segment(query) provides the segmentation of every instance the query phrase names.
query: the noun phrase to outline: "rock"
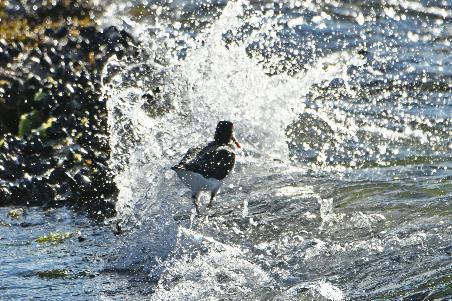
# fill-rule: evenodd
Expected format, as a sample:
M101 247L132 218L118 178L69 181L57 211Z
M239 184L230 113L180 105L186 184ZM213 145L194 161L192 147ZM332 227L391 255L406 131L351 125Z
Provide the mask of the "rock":
M68 204L71 202L76 200L75 195L73 191L72 185L65 181L55 186L56 193L55 200L55 201L63 204L68 203Z
M68 35L69 31L67 26L63 26L61 27L57 30L54 33L54 37L58 39L60 39Z
M365 56L369 54L369 52L367 48L367 47L364 46L362 47L359 49L358 49L357 53L360 55Z
M124 55L124 53L128 46L135 44L133 37L123 30L119 31L115 26L110 26L103 31L102 41L107 44L107 53L111 55L116 53L120 57Z
M42 122L42 120L39 112L35 110L32 111L21 115L18 127L18 136L21 137L30 134L32 129L38 127Z
M68 130L64 127L59 124L55 123L53 125L48 128L47 129L45 133L47 138L51 140L55 140L64 138L68 137Z
M407 296L402 299L402 301L421 301L426 300L426 299L430 293L430 291L426 290L427 291L418 292L414 294Z
M25 211L23 208L15 208L17 209L12 209L8 212L7 216L11 218L12 219L18 219L24 215Z
M0 185L0 206L7 206L11 204L11 199L12 195L11 192L8 187L4 186L5 185Z
M12 60L12 57L9 52L7 46L1 45L0 46L0 64L5 65L10 61Z
M42 179L39 179L33 178L29 186L29 188L31 193L31 197L28 203L32 206L37 206L48 203L52 203L54 199L55 195L55 192L53 188L49 185Z
M39 133L34 133L26 138L27 144L26 142L26 146L22 152L26 155L39 154L43 153L46 149L43 144Z
M23 178L24 174L24 170L22 165L19 161L18 159L10 158L9 159L3 162L2 170L1 168L0 171L0 179L11 181L14 181Z
M115 204L110 200L104 199L98 198L100 199L91 200L90 202L86 202L80 207L82 208L86 207L86 209L88 213L92 218L96 219L100 219L113 217L116 213Z
M38 155L29 155L24 161L24 171L32 175L41 175L45 172L50 169L52 164L47 160L42 160L42 158Z
M77 186L81 188L88 187L91 185L91 181L90 178L84 175L80 172L74 176L75 183L76 181Z
M9 188L9 190L11 194L10 199L10 203L7 205L30 205L27 203L30 197L26 184L20 183L22 184L12 184Z
M66 169L62 167L58 167L54 169L53 169L49 176L48 181L51 184L57 184L61 183L69 178L68 174L66 173Z
M94 13L92 3L86 0L24 1L11 0L4 8L3 22L26 22L30 32L25 37L23 32L15 32L0 41L0 205L42 205L48 207L67 205L86 211L97 218L114 215L114 200L117 190L108 166L109 151L106 101L100 98L100 80L102 64L113 54L120 56L133 55L136 51L136 42L127 32L112 26L101 31L90 18Z

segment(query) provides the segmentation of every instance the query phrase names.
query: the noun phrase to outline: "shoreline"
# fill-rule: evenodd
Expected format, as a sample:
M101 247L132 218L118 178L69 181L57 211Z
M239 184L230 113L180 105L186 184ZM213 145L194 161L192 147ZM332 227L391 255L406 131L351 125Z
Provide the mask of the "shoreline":
M137 44L129 34L112 26L102 30L94 21L101 11L89 1L77 0L65 1L49 2L3 2L0 6L0 65L2 69L0 76L0 166L0 206L42 206L52 208L67 205L78 210L86 211L93 217L101 219L115 215L114 201L117 191L108 162L110 154L106 104L100 97L100 74L103 66L110 56L115 55L119 57L133 55Z

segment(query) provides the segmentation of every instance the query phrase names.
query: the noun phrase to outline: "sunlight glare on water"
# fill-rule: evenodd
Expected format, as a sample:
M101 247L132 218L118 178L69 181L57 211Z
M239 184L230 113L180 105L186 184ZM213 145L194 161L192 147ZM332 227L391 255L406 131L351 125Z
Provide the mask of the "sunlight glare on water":
M116 182L120 190L117 206L119 224L124 233L112 249L110 267L118 269L143 269L157 282L152 300L243 299L307 300L386 299L421 293L443 300L451 294L446 281L450 267L450 223L451 113L450 68L442 65L447 59L443 31L419 32L426 39L436 35L435 46L426 46L406 32L407 40L393 38L405 34L404 22L411 22L423 30L425 22L450 19L446 9L407 2L384 4L382 9L370 3L347 5L341 2L315 2L183 1L131 4L127 15L117 16L124 8L113 2L103 22L133 29L137 40L141 41L140 55L135 58L112 58L103 71L104 95L108 102L112 154L111 164L116 171ZM191 202L186 191L170 169L190 147L205 143L212 138L217 120L232 120L243 147L236 167L207 217L190 221ZM435 47L439 69L432 65L428 75L416 61L430 61L423 47ZM408 54L410 47L418 47L419 52Z

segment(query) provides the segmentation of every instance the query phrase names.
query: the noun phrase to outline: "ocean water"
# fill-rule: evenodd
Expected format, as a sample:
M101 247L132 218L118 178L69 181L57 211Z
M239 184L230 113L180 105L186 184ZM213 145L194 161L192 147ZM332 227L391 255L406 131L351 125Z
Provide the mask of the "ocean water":
M131 32L141 44L137 58L111 58L103 72L103 96L108 102L112 154L111 165L116 172L116 182L120 190L117 206L118 216L109 223L124 232L115 236L106 225L94 225L83 217L75 216L63 225L72 229L79 223L100 235L81 249L68 247L62 261L45 268L64 266L76 277L51 280L28 275L36 289L55 285L58 289L45 295L45 300L62 300L69 295L75 300L257 300L452 300L452 46L452 1L202 1L162 0L158 1L109 1L100 25L115 25ZM203 209L203 217L194 217L190 194L169 168L179 160L188 148L210 141L218 120L232 120L242 146L234 172L226 180L211 209ZM6 300L21 296L40 296L29 288L19 296L20 287L8 284ZM29 271L41 271L28 257L35 244L22 249ZM20 282L22 276L0 269L0 273Z

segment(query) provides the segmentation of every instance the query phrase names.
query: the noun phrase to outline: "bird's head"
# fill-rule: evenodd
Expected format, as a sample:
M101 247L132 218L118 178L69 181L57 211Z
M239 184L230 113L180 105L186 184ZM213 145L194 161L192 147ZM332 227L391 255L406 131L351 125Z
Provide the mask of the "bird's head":
M222 121L218 122L215 134L215 142L219 144L227 144L231 143L231 141L239 148L241 148L241 146L237 140L234 135L234 127L232 122L228 121Z

